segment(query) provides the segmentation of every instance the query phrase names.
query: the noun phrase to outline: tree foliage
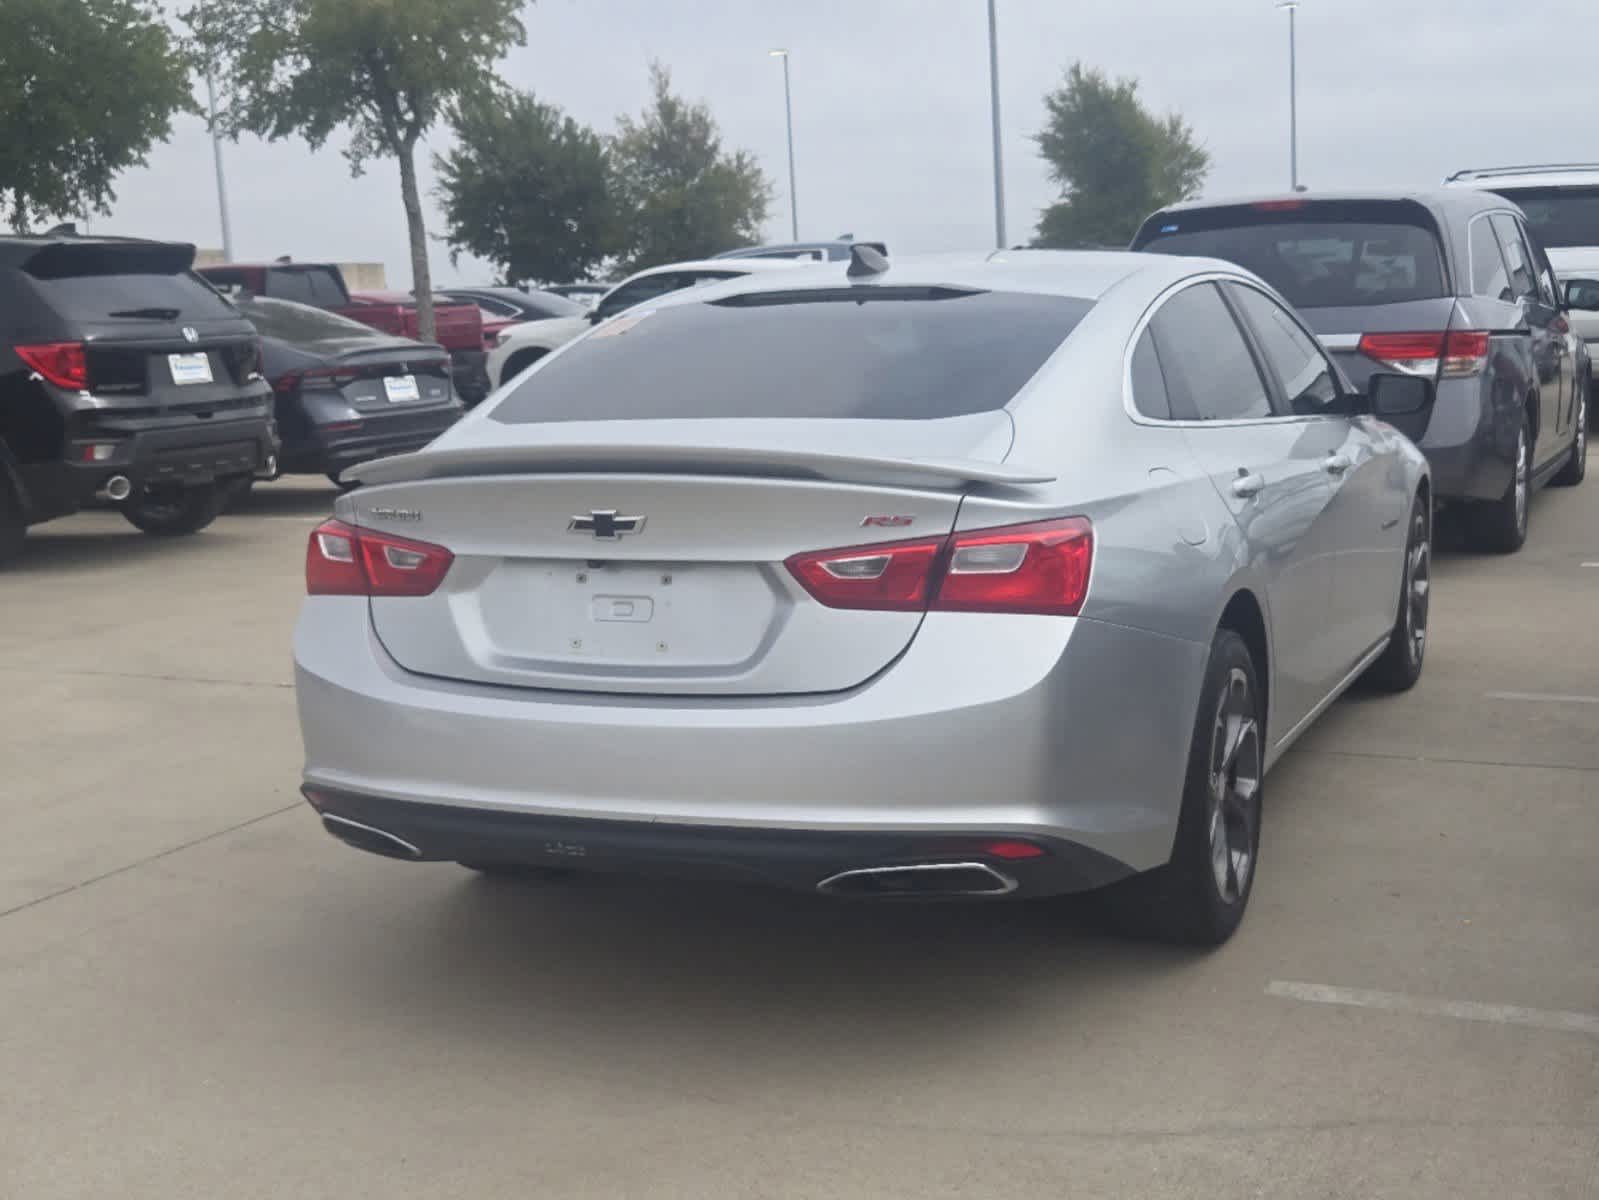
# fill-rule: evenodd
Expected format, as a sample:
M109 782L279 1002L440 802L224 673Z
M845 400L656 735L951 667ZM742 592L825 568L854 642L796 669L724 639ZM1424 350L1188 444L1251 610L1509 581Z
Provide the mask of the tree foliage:
M599 134L525 91L466 99L452 113L456 147L434 160L453 254L465 251L498 264L507 283L570 281L589 277L609 255L616 228L605 146Z
M1197 195L1209 170L1210 156L1195 140L1189 124L1175 112L1159 118L1147 110L1137 96L1137 81L1128 77L1111 81L1103 72L1074 64L1068 71L1063 85L1046 96L1047 126L1036 137L1043 158L1049 163L1051 179L1062 187L1062 199L1042 212L1034 245L1048 247L1125 246L1144 217L1157 208Z
M636 270L673 261L703 257L735 247L756 244L772 198L772 187L753 155L745 151L724 152L719 129L706 104L688 102L672 93L669 71L659 63L651 65L653 100L638 118L621 116L610 149L612 189L620 219L616 252L624 269Z
M44 216L64 217L94 211L107 214L115 197L112 181L123 170L144 164L150 148L170 136L173 115L194 109L188 69L155 4L145 0L0 0L0 212L20 231Z
M424 338L434 334L426 234L415 170L415 148L449 105L494 85L494 62L527 36L518 16L525 0L209 0L184 13L197 57L216 65L221 97L218 123L233 137L246 131L272 140L300 135L316 150L338 129L350 132L346 157L357 175L369 159L383 157L397 160L411 250L414 284Z

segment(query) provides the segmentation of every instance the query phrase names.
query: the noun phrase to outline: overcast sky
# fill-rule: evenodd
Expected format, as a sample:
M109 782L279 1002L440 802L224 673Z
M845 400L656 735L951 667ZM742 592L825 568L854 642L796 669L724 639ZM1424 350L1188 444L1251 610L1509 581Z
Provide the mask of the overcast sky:
M709 102L729 146L757 153L777 187L768 235L787 241L789 219L781 65L767 49L785 45L792 53L800 237L856 236L886 240L895 254L991 247L994 235L985 0L540 0L525 11L529 45L507 55L501 74L603 131L647 102L649 61L668 64L678 92ZM1298 12L1300 179L1313 187L1432 184L1462 166L1599 159L1591 126L1593 0L1304 0ZM1136 78L1149 106L1182 112L1213 157L1207 195L1281 189L1288 185L1287 16L1271 0L997 0L1008 241L1026 241L1054 192L1031 138L1043 121L1043 99L1073 60ZM337 141L315 155L299 142L226 145L226 166L236 256L385 262L392 286L408 286L410 270L395 166L380 160L352 180ZM121 177L115 215L93 229L221 244L208 138L201 122L187 117L144 169ZM437 280L486 280L489 268L466 260L453 269L441 243L433 257ZM433 131L433 150L447 144L443 128ZM430 201L430 230L443 226Z

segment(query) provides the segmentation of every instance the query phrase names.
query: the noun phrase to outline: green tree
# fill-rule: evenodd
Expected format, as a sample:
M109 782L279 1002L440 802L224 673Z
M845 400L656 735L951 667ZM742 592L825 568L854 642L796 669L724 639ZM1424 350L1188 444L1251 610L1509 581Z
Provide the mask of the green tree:
M772 187L753 155L745 151L724 152L718 127L705 103L688 103L671 92L669 71L657 62L651 66L653 101L637 119L621 116L610 150L613 193L622 223L616 250L624 268L632 271L677 260L697 258L756 243L771 200Z
M170 136L173 115L194 109L188 69L155 4L146 0L0 0L0 213L21 231L41 217L110 212L115 175L145 163L149 148Z
M587 278L608 255L614 224L606 150L598 134L524 91L467 98L451 113L457 146L434 159L453 257L464 251L496 263L508 283L553 282Z
M207 0L184 13L196 57L215 66L220 90L219 124L231 137L248 132L274 140L300 135L316 150L339 128L352 135L345 153L355 175L375 156L397 160L422 336L434 337L431 273L415 160L417 145L450 104L495 85L494 64L511 46L525 44L526 32L518 16L525 0Z
M1149 212L1197 194L1209 170L1210 156L1195 140L1190 126L1175 112L1159 118L1147 110L1137 96L1137 80L1126 78L1111 81L1103 72L1073 64L1062 86L1045 96L1048 117L1045 129L1034 138L1050 168L1050 178L1062 188L1062 199L1042 212L1034 244L1042 247L1125 246Z

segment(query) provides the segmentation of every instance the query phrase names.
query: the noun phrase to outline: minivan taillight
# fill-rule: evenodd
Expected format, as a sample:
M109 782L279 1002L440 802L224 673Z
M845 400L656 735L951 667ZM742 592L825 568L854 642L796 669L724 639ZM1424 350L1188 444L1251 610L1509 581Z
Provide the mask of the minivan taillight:
M313 530L308 543L305 568L307 595L352 595L378 597L417 597L432 594L443 581L453 561L453 554L444 547L351 526L337 520L328 520Z
M1087 594L1093 556L1092 526L1086 518L1074 517L953 534L946 538L910 540L800 554L786 560L791 574L822 604L835 608L886 611L943 611L1077 615Z
M1403 373L1430 378L1440 377L1453 378L1474 376L1486 369L1490 335L1485 331L1434 332L1366 333L1360 339L1358 348L1362 353L1386 366Z
M28 367L54 386L75 391L87 390L90 381L85 346L79 341L56 343L19 345L14 348L18 356Z

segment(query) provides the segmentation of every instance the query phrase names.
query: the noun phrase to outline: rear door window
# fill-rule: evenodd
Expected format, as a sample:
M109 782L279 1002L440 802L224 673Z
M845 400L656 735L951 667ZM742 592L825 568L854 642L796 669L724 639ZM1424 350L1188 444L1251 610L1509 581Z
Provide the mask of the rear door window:
M1262 277L1297 308L1358 306L1437 298L1445 295L1443 263L1436 234L1417 214L1415 223L1394 219L1418 207L1352 203L1315 205L1280 210L1233 207L1179 211L1154 220L1161 223L1142 232L1134 247L1158 253L1214 257L1232 262Z
M1492 224L1508 267L1512 300L1535 299L1536 289L1533 268L1515 220L1507 214L1495 213L1489 218Z
M1278 380L1291 412L1297 415L1318 415L1327 413L1340 396L1333 368L1317 344L1277 302L1253 287L1229 284L1228 288L1255 333L1261 349Z
M342 306L346 301L344 290L331 271L317 268L272 268L266 272L266 294L271 297L324 307Z
M622 315L569 347L520 381L493 410L491 418L509 424L579 421L745 418L920 420L953 417L1003 408L1059 347L1093 305L1086 299L940 288L872 287L762 293Z
M1185 420L1239 420L1262 419L1273 415L1269 395L1250 348L1215 284L1205 283L1190 287L1169 299L1157 312L1151 323L1174 418Z
M1479 216L1470 223L1470 248L1473 295L1501 301L1511 301L1514 297L1510 287L1509 273L1498 240L1487 216Z

